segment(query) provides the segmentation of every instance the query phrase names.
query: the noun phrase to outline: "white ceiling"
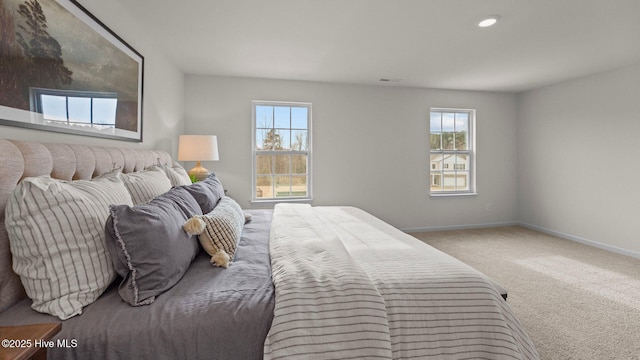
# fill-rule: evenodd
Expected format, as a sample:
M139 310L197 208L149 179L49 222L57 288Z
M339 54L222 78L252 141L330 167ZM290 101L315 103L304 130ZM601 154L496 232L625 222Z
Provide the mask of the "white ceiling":
M397 86L518 92L578 77L640 62L640 0L245 0L118 0L123 5L176 64L186 74L199 74ZM483 29L475 26L483 17L498 13L502 20L495 26ZM397 82L379 82L381 78L401 80Z

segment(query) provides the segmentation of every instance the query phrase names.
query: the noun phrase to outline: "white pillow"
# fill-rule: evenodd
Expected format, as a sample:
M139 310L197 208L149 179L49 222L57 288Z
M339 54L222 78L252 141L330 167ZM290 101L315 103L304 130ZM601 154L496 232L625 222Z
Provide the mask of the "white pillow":
M122 204L133 205L131 198L122 181L116 176L105 176L93 180L63 181L44 176L26 178L17 185L7 203L5 223L9 237L14 270L20 277L27 294L33 301L32 308L37 311L54 315L64 320L81 313L83 307L92 303L99 297L114 279L115 273L111 259L105 245L104 225L109 213L109 204Z
M123 173L118 173L130 194L133 201L134 205L145 204L147 203L156 197L170 190L172 185L164 170L156 166L153 166L145 170L125 174Z
M177 186L188 185L192 184L191 178L189 176L187 172L183 167L176 163L172 166L164 165L161 166L170 181L172 186Z

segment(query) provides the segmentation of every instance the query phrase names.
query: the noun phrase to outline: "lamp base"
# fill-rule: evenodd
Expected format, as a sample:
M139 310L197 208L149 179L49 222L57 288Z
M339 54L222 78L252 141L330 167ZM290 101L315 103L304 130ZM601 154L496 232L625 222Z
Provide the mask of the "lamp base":
M188 171L188 174L192 176L199 181L201 181L207 178L210 174L209 170L208 170L201 165L200 161L197 161L195 167Z

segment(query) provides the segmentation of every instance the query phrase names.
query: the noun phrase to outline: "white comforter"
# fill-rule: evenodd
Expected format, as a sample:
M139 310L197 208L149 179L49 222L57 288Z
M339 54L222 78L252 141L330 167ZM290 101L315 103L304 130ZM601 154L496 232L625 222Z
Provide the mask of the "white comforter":
M372 358L395 359L418 358L457 359L537 359L538 355L531 341L496 288L485 276L461 262L392 227L362 210L350 207L312 207L308 205L278 204L275 209L271 228L270 251L276 298L273 323L265 342L265 359L355 359Z

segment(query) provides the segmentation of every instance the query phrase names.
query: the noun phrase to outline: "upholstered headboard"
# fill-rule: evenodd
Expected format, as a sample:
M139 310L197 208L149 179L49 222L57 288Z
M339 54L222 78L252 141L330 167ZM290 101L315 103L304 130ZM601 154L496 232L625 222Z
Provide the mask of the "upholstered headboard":
M5 209L9 196L20 181L26 177L45 175L49 175L54 178L67 180L90 179L108 172L116 168L121 168L124 173L138 171L158 163L171 165L172 161L171 156L164 151L140 150L127 148L105 147L70 144L50 144L0 139L0 313L25 296L24 290L19 278L13 271L8 236L5 226Z

